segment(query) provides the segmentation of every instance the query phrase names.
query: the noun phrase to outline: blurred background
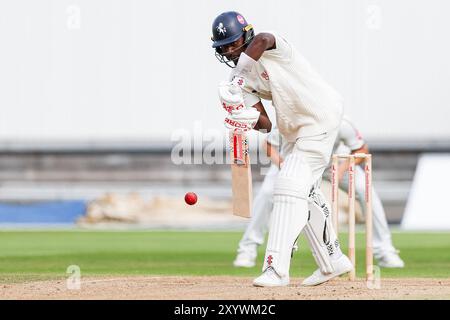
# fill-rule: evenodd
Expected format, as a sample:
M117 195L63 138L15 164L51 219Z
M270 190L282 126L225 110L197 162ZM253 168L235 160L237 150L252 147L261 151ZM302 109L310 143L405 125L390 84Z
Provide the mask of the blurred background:
M238 11L259 31L276 31L290 41L344 97L346 113L355 122L367 141L374 158L374 184L383 201L389 222L407 229L450 229L448 209L440 204L446 197L450 160L450 89L450 46L448 40L450 2L443 0L315 0L181 1L169 0L157 2L138 0L39 0L1 0L0 5L0 107L0 223L3 227L36 225L93 226L199 227L218 228L242 227L247 221L232 216L230 209L230 171L224 154L210 151L225 150L226 131L222 128L224 114L218 103L217 84L226 78L230 70L216 60L211 44L211 23L219 13L230 10ZM258 190L268 164L267 158L258 154L264 135L254 133L252 137L254 191ZM200 197L197 206L187 207L182 198L191 190ZM213 154L217 162L205 161L204 153ZM273 107L266 101L270 117L274 115ZM434 223L422 224L426 217ZM178 153L181 142L184 152Z

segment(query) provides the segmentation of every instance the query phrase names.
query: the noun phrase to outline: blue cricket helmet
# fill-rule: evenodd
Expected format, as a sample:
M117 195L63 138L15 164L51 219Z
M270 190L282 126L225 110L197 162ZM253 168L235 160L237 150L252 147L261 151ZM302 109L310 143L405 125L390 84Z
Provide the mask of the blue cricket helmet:
M229 11L223 13L216 17L212 25L212 35L211 39L213 42L212 47L216 49L216 56L221 62L231 66L222 54L221 47L228 45L236 41L242 37L244 37L244 46L248 45L254 36L254 30L252 25L247 23L246 19L239 13L234 11Z

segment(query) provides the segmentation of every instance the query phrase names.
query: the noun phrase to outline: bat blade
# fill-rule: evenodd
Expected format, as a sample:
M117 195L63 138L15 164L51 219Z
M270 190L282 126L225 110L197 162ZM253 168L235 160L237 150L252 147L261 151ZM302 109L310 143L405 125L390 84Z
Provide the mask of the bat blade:
M231 132L231 142L232 150L231 154L232 162L231 166L232 176L232 185L233 207L233 214L239 216L249 218L251 217L252 201L252 182L250 158L248 150L248 139L245 133L241 132Z

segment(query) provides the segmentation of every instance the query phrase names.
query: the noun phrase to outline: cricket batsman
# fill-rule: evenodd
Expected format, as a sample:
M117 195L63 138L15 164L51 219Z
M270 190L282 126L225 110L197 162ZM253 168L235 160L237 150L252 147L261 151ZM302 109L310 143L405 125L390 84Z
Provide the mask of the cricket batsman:
M313 249L314 255L322 273L327 275L331 278L351 271L353 267L349 259L342 253L338 243L333 241L327 246L323 239L337 239L331 221L325 224L324 219L331 219L330 214L325 217L320 210L312 210L309 216L308 203L309 195L315 188L329 162L343 114L343 105L341 96L328 84L320 76L300 53L286 40L275 32L265 32L256 34L253 28L240 13L232 11L220 14L212 24L212 46L215 50L218 59L232 68L229 81L221 83L219 87L219 95L223 108L229 113L224 122L227 128L239 130L262 129L270 131L272 125L260 99L271 100L276 112L276 117L279 130L289 150L275 182L273 196L274 205L269 224L269 236L261 275L252 282L256 286L285 286L289 284L289 274L291 255L298 235L304 230ZM324 237L323 225L327 226Z

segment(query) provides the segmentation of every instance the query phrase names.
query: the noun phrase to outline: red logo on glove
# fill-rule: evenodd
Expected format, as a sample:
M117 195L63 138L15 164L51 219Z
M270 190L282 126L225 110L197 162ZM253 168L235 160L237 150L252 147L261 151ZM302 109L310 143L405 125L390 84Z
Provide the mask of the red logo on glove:
M271 255L270 254L267 258L267 262L269 266L272 264L273 260L273 256Z
M224 102L223 101L222 105L225 110L229 113L231 114L233 110L239 110L244 108L244 106L245 105L241 104L237 106L233 105L228 105Z
M229 118L227 118L226 117L225 122L236 128L248 129L246 128L248 128L247 124L236 121Z

